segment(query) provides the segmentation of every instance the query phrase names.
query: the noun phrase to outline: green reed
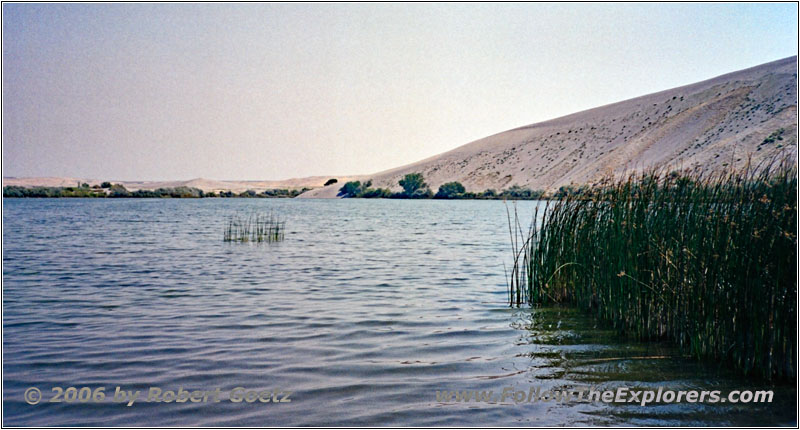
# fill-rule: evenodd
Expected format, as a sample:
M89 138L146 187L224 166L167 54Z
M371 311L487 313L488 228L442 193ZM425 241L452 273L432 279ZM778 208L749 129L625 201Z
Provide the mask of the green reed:
M687 354L730 364L746 374L758 374L766 378L788 379L796 376L797 332L797 169L786 161L740 171L711 174L665 174L653 171L606 183L592 192L578 197L569 195L549 203L524 235L517 217L509 221L514 256L509 297L512 304L571 303L589 311L627 335L640 339L673 339Z
M236 215L232 215L224 231L224 241L229 242L276 242L284 240L285 230L285 221L272 213L265 214L261 213L252 213L246 216Z

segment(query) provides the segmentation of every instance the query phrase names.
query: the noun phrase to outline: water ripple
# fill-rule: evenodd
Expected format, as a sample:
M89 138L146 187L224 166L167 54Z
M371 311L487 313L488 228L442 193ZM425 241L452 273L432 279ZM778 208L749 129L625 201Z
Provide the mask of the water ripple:
M557 404L439 403L436 390L492 390L498 394L506 387L540 386L546 389L591 384L609 386L735 389L757 385L718 369L681 358L670 345L630 343L579 312L565 308L509 309L502 262L510 260L505 207L497 201L327 201L247 199L155 200L3 199L3 290L4 426L321 426L346 426L743 425L795 424L796 391L790 386L777 386L775 404L742 406L701 404L642 406L595 404ZM50 386L114 387L132 390L155 386L170 390L283 389L294 391L291 403L137 403L132 408L117 404L25 404L22 392L35 385L47 395ZM274 211L287 217L286 241L271 245L223 243L222 234L228 214L251 210ZM521 215L530 214L536 202L518 203Z

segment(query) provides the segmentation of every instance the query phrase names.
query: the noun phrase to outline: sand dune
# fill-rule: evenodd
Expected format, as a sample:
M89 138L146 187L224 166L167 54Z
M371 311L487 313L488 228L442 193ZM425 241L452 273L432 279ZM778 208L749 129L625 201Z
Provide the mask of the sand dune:
M373 186L399 190L398 182L406 173L421 172L434 191L444 182L459 181L470 191L499 190L515 185L537 189L553 190L563 185L592 184L610 174L614 175L658 165L673 168L699 168L707 171L730 166L741 166L750 156L755 163L782 151L797 155L797 57L791 57L696 83L588 110L496 134L412 164L368 175L334 176L319 176L272 181L250 181L195 179L184 181L112 181L132 190L184 186L196 187L206 191L230 190L236 192L277 188L315 188L299 197L314 198L334 198L342 184L349 180L373 180ZM3 178L3 185L42 186L74 186L80 182L99 185L100 179L49 178ZM765 144L765 138L782 130L781 139ZM330 177L337 177L338 185L322 187Z
M513 185L550 190L569 184L592 184L610 174L615 175L656 165L674 168L699 168L706 171L745 163L749 154L755 163L781 150L797 155L797 57L790 57L708 80L592 109L555 119L511 130L481 139L450 151L412 164L373 174L359 176L361 180L372 179L374 186L399 190L398 180L408 173L421 171L434 192L444 182L459 181L470 191L499 190ZM301 197L314 198L335 197L338 186L305 192ZM781 129L781 140L762 145L765 138Z

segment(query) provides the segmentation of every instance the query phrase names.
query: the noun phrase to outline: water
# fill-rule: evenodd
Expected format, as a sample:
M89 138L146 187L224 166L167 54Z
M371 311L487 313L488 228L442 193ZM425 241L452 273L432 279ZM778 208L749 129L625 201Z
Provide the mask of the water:
M503 267L511 261L505 205L496 201L456 201L219 199L179 200L3 199L3 315L4 425L9 426L203 426L348 425L352 426L525 425L795 425L797 392L792 384L772 386L739 377L717 367L684 359L668 344L630 343L578 311L565 308L509 309ZM596 403L515 403L437 402L436 390L492 390L496 397L508 386L521 391L589 386L721 390L770 388L775 392L773 404L686 403L651 406ZM275 244L235 244L221 241L229 214L255 209L279 213L288 218L286 240ZM222 390L220 403L136 403L130 407L111 402L116 385L126 390L179 390ZM48 403L52 387L105 387L108 398L102 403ZM236 386L254 390L291 390L290 403L231 403L225 395ZM34 406L23 401L26 388L40 387L46 400ZM518 203L520 214L531 214L535 202Z

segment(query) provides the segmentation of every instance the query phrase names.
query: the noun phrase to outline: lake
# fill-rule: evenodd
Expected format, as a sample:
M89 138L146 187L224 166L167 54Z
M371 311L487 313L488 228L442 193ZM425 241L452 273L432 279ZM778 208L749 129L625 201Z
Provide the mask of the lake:
M4 426L372 426L715 425L796 425L796 394L794 384L771 385L738 376L715 365L683 358L671 344L631 342L583 313L569 308L509 308L504 268L512 263L505 204L497 201L231 199L3 199L3 342ZM497 396L510 386L515 391L571 389L584 386L685 390L774 390L773 403L679 403L651 405L577 402L461 402L437 400L437 391L490 390ZM230 216L254 211L279 214L287 220L285 241L271 244L223 243L223 231ZM165 390L222 390L222 401L157 403L143 401L152 386ZM50 402L52 387L105 388L104 401ZM257 392L279 390L290 402L231 402L224 394L238 387ZM112 401L116 387L145 393L132 406ZM25 403L25 391L32 386L40 389L44 398L36 405ZM517 202L517 210L527 220L538 202Z

